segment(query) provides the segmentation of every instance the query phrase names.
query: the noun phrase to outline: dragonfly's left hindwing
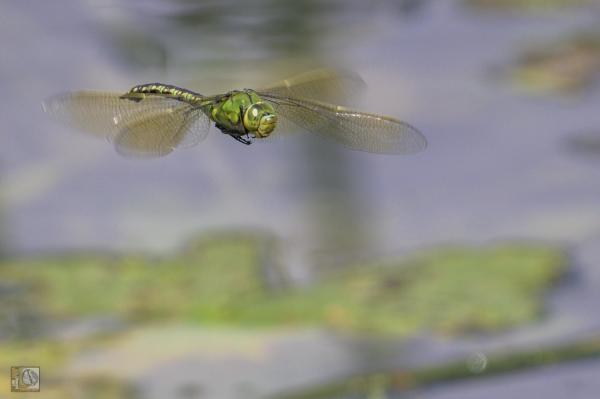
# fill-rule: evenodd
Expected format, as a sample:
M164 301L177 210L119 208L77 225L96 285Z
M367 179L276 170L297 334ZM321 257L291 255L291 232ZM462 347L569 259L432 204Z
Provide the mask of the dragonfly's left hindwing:
M176 148L189 147L200 143L208 134L210 122L203 109L195 105L164 96L143 94L144 97L137 101L123 98L123 94L113 93L79 91L54 96L42 102L44 111L63 123L95 136L104 137L114 144L118 153L132 157L154 157L163 156L171 152Z

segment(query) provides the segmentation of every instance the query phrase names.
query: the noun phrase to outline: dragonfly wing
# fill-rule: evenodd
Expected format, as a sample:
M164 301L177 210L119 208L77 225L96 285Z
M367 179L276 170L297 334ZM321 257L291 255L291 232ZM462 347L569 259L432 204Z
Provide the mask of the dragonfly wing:
M169 154L176 148L183 148L192 146L197 144L207 136L210 125L208 117L200 110L186 104L177 108L161 111L142 119L125 125L114 141L118 154L129 157L159 157Z
M43 110L62 123L95 136L104 137L115 144L119 153L129 156L164 156L176 147L190 147L202 141L207 135L211 121L200 110L192 108L189 104L172 99L156 96L149 96L138 102L121 98L121 93L113 93L81 91L61 94L50 98L43 102Z
M376 153L401 154L414 153L424 150L427 145L426 139L417 129L406 123L390 117L356 111L343 107L306 99L273 97L266 93L259 93L275 107L280 120L288 120L297 126L308 131L333 139L351 149ZM273 133L281 133L279 125Z
M179 149L191 148L203 141L208 135L212 123L209 117L197 108L192 108L186 118L188 121L183 135L176 146Z
M112 140L120 133L124 125L140 121L158 112L176 108L181 106L181 102L161 97L147 97L143 101L137 102L120 98L122 94L114 93L80 91L56 95L44 101L42 105L44 111L64 124L96 136L105 137Z
M288 98L305 98L332 103L348 105L353 102L357 95L361 94L366 86L365 82L356 73L346 70L320 69L316 69L272 84L256 91L279 97Z

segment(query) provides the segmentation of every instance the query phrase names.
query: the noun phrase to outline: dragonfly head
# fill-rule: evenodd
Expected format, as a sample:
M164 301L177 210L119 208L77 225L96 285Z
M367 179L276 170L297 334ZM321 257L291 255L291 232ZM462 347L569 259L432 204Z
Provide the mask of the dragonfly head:
M245 111L243 119L243 123L247 131L253 133L255 137L262 138L268 137L274 130L277 122L277 116L272 106L265 102L258 102L250 105Z

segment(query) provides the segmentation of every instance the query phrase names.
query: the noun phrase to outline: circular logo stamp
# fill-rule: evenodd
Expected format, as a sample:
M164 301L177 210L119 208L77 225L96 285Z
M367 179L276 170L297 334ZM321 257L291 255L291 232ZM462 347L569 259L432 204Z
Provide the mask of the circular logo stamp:
M11 368L11 392L40 392L40 368L31 366L15 366Z

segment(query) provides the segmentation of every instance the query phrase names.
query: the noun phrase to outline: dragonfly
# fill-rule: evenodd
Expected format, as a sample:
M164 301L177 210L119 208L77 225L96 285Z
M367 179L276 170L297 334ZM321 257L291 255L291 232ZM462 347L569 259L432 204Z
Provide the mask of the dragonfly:
M61 122L74 128L105 139L112 143L119 154L131 157L158 157L167 155L176 149L192 147L204 140L213 124L222 133L246 145L256 142L266 142L278 137L284 137L291 132L306 131L335 141L350 149L374 153L393 154L415 153L426 149L427 140L419 130L407 123L391 117L355 110L339 104L347 104L364 86L364 81L354 72L331 69L317 69L256 89L232 90L226 93L206 96L184 88L160 83L140 84L123 93L88 91L77 91L58 94L43 101L43 110Z

